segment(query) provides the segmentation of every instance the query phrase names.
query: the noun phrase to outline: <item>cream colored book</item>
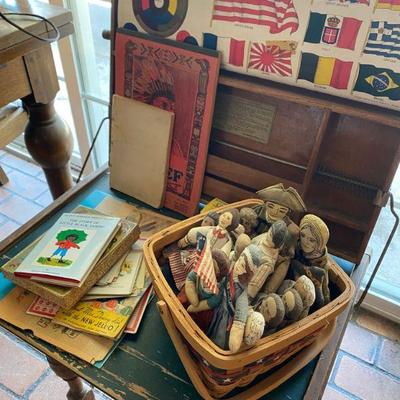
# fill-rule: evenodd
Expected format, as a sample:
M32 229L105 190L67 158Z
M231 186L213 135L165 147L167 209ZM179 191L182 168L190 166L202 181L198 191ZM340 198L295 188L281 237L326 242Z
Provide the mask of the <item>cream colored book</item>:
M165 110L114 94L112 106L110 153L110 186L156 208L162 207L167 179L174 118L174 114Z

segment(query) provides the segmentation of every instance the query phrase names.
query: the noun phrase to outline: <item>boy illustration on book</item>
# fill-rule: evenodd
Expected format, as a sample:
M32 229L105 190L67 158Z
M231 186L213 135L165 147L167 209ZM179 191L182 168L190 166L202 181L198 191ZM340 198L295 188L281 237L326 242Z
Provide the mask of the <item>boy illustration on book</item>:
M85 241L87 237L87 233L81 230L70 229L59 232L56 237L57 240L55 244L57 248L50 257L40 257L37 261L40 263L48 265L68 265L72 264L73 260L64 259L69 249L73 248L76 249L80 249L79 243ZM58 255L59 257L58 261L52 259Z

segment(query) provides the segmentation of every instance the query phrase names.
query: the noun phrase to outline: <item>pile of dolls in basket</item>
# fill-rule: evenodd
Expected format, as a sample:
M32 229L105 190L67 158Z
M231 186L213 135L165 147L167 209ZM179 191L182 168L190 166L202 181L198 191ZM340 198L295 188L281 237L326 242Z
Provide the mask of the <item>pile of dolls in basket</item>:
M217 213L212 211L205 215L201 225L193 228L177 242L164 249L163 255L167 262L162 269L165 277L181 302L195 321L211 340L221 348L235 353L242 349L255 345L260 338L275 332L319 309L330 301L328 266L326 245L329 237L329 231L326 225L318 216L306 214L306 207L298 192L292 188L285 189L281 183L257 192L264 202L254 207L227 208ZM303 215L298 226L288 215L292 214Z

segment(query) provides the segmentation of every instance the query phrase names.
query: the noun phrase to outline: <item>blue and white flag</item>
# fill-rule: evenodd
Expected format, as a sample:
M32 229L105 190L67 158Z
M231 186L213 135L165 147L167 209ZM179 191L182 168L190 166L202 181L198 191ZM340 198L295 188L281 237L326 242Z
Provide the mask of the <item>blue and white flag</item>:
M395 24L384 21L372 21L369 35L368 40L366 46L364 50L364 54L371 54L383 57L394 58L400 60L400 24Z

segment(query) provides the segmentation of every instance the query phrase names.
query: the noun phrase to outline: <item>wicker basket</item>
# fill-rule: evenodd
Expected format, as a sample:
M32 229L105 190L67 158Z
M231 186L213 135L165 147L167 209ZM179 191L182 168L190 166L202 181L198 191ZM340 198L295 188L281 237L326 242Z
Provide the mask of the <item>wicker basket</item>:
M247 394L241 393L238 398L257 398L273 389L299 370L321 351L333 333L337 315L344 310L354 293L354 287L348 276L333 260L329 258L330 266L329 277L332 284L336 286L340 294L328 304L305 318L259 340L257 345L234 354L219 347L211 341L193 320L177 298L165 279L157 261L164 247L178 240L186 234L190 228L199 225L204 216L197 215L163 230L151 237L144 245L144 254L148 268L153 280L154 288L159 299L158 306L164 323L180 357L195 387L202 396L207 399L222 397L237 387L248 385L256 376L277 366L296 354L295 358L283 368L259 383L248 389ZM232 208L252 207L264 203L260 200L251 199L238 202L218 208L216 211Z

